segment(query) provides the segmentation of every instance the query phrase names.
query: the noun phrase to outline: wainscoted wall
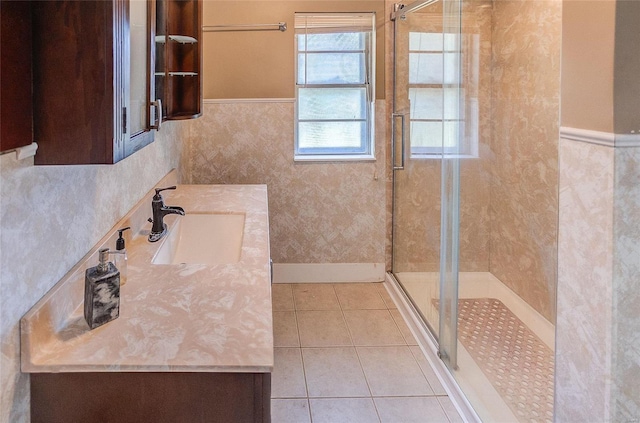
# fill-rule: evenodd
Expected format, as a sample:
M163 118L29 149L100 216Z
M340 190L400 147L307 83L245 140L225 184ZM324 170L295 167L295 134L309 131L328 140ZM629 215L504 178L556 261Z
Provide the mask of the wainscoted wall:
M613 262L613 307L614 321L612 325L613 353L612 360L615 365L612 390L612 421L640 421L640 253L640 135L635 135L635 148L619 148L615 150L614 209L613 219L614 223L613 244L614 257ZM640 7L635 6L636 28L640 14ZM640 68L640 63L635 55L636 70Z
M640 292L637 285L640 274L640 158L640 136L636 136L636 147L615 147L611 145L600 145L584 140L577 141L565 133L560 145L560 161L559 266L556 353L556 422L592 421L615 422L632 422L640 419ZM613 134L593 133L601 138L614 139Z
M234 100L205 103L203 117L192 123L189 151L189 179L191 183L267 184L269 196L271 255L274 263L384 263L386 232L385 209L385 109L383 101L378 101L376 107L376 161L361 162L297 163L293 161L294 141L294 104L292 100Z
M611 353L611 335L612 289L611 285L613 236L613 169L614 149L561 139L560 146L561 173L560 178L559 265L557 327L563 329L558 331L556 341L556 415L559 422L592 421L607 421L605 409L609 400L609 394L603 381L610 377ZM585 378L580 385L575 384L572 374L578 374ZM589 408L584 408L584 396L589 396Z
M638 57L640 1L613 1L565 1L563 5L562 64L562 119L560 161L560 185L558 275L558 306L556 334L556 422L596 421L607 422L640 422L640 212L640 95L640 61Z
M131 207L173 168L180 168L183 157L182 146L188 137L188 123L165 123L155 142L115 165L99 166L33 166L33 158L17 161L13 152L0 156L0 306L1 372L0 423L25 423L29 421L29 376L20 373L19 319L74 265L94 246Z
M558 167L558 140L560 116L560 57L562 26L562 0L527 0L523 1L493 1L492 44L492 129L491 200L490 204L491 224L490 271L552 323L555 319L557 263Z

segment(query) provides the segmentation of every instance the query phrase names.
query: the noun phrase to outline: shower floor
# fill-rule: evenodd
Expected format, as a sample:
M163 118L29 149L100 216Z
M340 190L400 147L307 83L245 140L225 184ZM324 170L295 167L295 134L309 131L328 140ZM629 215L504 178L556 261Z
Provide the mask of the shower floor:
M465 320L459 326L460 338L458 344L458 369L452 374L478 414L484 421L538 421L543 422L552 420L553 374L554 326L550 323L490 273L483 272L461 273L459 278L460 318ZM396 273L398 279L431 326L437 330L438 326L437 300L439 296L438 273L416 272ZM499 349L490 349L479 354L479 350L470 344L470 331L477 323L472 320L499 318L488 313L482 313L480 305L494 304L493 312L513 320L499 334L485 331L481 336L495 338L489 342L498 343L496 339L511 336L515 343L503 342ZM521 341L523 334L528 339L537 341L536 349L548 352L534 364L539 368L527 368L532 362L514 359L508 368L501 371L508 371L508 378L518 378L517 383L513 380L504 385L489 364L503 355L514 357L513 351L502 351L512 349ZM518 389L526 388L527 378L531 375L545 375L540 379L535 379L529 392L521 391L521 395L511 395L513 386L519 385ZM470 313L481 313L469 320ZM475 330L484 330L482 325Z

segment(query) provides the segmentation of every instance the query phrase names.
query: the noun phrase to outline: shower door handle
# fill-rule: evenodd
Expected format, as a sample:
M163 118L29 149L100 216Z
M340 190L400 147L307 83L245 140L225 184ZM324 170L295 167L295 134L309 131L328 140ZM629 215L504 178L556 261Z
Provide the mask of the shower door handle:
M404 170L405 164L405 113L392 113L392 160L393 170ZM396 164L396 153L397 149L396 140L396 122L397 118L400 118L401 124L401 158L399 167Z

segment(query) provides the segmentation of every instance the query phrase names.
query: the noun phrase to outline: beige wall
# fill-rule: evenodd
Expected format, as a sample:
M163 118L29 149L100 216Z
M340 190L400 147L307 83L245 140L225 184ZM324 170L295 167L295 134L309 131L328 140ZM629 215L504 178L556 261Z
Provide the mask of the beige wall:
M269 203L271 255L275 263L384 263L386 234L385 207L385 114L384 101L377 101L376 152L377 161L357 162L294 162L294 105L292 101L255 101L241 102L228 101L215 104L205 104L203 117L193 122L189 158L190 182L198 184L202 183L267 184Z
M640 2L607 0L592 1L580 0L565 0L563 4L564 14L563 23L562 126L622 134L640 133L640 115L637 111L640 106L640 81L637 76L640 72L640 55L637 50L640 43L640 33L637 26L640 19Z
M608 132L612 132L614 128L613 115L613 93L616 1L612 0L593 1L589 0L565 0L563 4L562 37L562 126Z
M557 261L558 171L558 149L560 101L560 57L562 22L562 2L556 0L494 1L492 29L492 126L491 199L490 203L491 237L490 271L552 323L555 320Z
M203 69L204 98L291 98L295 96L294 91L294 12L376 12L377 19L376 80L376 97L380 99L384 98L384 84L385 74L384 57L385 25L384 0L353 0L347 1L305 0L205 0L203 7L203 25L216 25L270 23L286 22L289 28L285 31L205 32L204 37L203 52L204 58Z
M172 169L180 166L182 158L182 146L188 137L186 123L165 123L155 142L113 166L33 166L33 158L17 161L13 152L0 156L0 301L1 372L0 423L25 423L29 421L29 376L20 372L19 319L126 214L155 184Z

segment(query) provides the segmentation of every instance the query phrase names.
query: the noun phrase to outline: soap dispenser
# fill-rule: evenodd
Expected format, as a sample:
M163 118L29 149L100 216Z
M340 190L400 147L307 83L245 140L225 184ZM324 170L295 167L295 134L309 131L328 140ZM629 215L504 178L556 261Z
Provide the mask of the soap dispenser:
M99 264L86 270L85 275L84 310L84 316L91 330L115 319L119 316L120 290L120 273L114 264L108 260L110 252L108 248L99 250Z
M118 230L119 237L116 242L115 260L115 264L116 268L120 271L120 286L124 286L127 281L127 262L128 258L125 245L125 240L123 237L123 232L132 228L126 227Z

